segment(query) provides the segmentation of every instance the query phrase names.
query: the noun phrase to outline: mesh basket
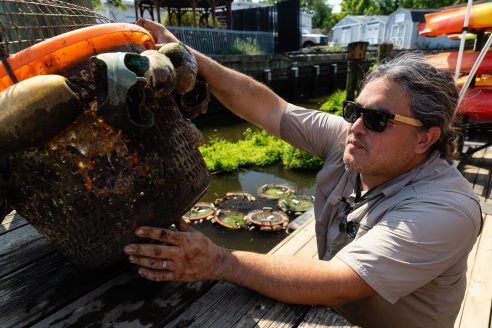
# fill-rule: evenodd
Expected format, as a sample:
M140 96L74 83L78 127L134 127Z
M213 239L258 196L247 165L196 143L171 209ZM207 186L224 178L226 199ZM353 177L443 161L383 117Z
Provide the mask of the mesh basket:
M168 227L196 203L206 190L210 178L196 144L197 132L183 117L173 96L169 95L159 101L154 112L155 123L152 127L123 132L111 126L95 113L99 104L94 99L94 79L90 74L88 58L84 58L68 68L52 72L70 79L84 104L84 110L72 123L50 140L11 154L9 188L7 192L8 204L20 214L49 240L70 260L82 269L94 269L110 265L124 257L123 246L137 240L133 230L140 225ZM0 14L3 44L12 53L59 34L110 20L86 8L55 0L17 1L0 0ZM141 52L146 47L126 43L108 51ZM37 131L19 131L23 133L34 133Z
M8 54L12 54L51 37L80 28L102 23L109 23L114 21L104 16L98 14L89 8L58 0L0 0L0 32L1 40L4 52Z

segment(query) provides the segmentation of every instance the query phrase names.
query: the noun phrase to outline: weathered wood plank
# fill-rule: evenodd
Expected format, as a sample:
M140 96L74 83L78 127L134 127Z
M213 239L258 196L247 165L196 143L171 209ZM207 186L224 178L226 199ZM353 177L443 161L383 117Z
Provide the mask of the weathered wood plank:
M313 228L314 226L314 216L311 218L306 220L304 224L299 228L295 230L295 231L285 238L272 249L269 252L269 254L273 254L277 252L277 250L283 248L285 244L290 243L291 239L299 238L297 236L297 234L301 233L308 225L313 224Z
M216 284L213 288L202 297L190 305L189 308L163 327L208 327L213 326L218 327L221 325L232 327L232 323L236 322L255 304L261 296L250 290L227 283L221 282Z
M478 246L475 264L474 264L468 289L467 297L466 297L460 326L465 328L487 327L489 323L492 301L492 282L490 278L490 263L492 263L492 216L487 215L481 237Z
M27 221L14 211L12 211L12 212L6 215L1 222L0 227L0 235L2 235L8 232L20 227L28 224Z
M91 292L85 295L33 326L38 328L47 327L53 327L61 324L68 326L85 327L92 323L96 323L103 327L157 327L161 326L178 315L190 305L193 301L211 288L215 284L211 282L199 282L186 284L174 282L152 282L139 277L133 269L129 272L125 272L107 282Z
M0 277L15 271L22 267L27 265L32 262L54 251L54 249L45 238L38 233L31 225L27 224L2 235L0 235Z
M314 233L315 220L312 218L305 223L302 227L298 229L291 235L285 239L281 242L279 247L276 247L269 252L269 254L282 255L292 255L296 254L299 250L307 244L312 237Z
M352 324L329 308L321 306L313 306L306 315L303 320L300 324L298 328L307 328L330 327L345 328L349 328L358 327L352 325Z
M101 284L122 270L122 265L92 273L78 271L57 251L44 257L0 278L0 327L4 328L11 327L29 326L48 315L63 307Z
M316 238L314 232L311 238L295 255L295 256L300 257L312 259L313 258L318 258L317 253L318 255L317 248L317 243Z

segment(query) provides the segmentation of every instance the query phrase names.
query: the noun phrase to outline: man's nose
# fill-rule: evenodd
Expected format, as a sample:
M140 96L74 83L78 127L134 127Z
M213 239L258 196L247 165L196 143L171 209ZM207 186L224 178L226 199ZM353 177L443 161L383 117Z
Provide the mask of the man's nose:
M358 117L354 123L352 123L349 130L354 133L360 133L364 134L368 131L364 124L362 115Z

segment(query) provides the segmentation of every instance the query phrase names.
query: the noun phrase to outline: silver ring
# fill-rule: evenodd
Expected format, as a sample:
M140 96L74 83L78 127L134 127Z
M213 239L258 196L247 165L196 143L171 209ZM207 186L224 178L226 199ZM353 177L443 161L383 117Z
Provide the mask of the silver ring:
M163 260L162 265L162 270L166 270L168 265L168 261L167 260Z

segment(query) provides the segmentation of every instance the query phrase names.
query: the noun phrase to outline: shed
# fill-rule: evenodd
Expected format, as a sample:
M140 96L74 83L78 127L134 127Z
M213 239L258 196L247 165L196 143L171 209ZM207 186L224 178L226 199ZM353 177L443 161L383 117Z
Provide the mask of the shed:
M359 16L347 15L333 27L333 42L338 45L345 46L352 42L363 41L364 34L363 33L363 29L364 23L370 18L367 16Z
M386 14L385 16L368 16L367 20L363 26L363 41L367 41L370 44L379 44L385 42L386 30L386 26L389 18Z
M455 48L459 47L459 41L452 40L445 36L439 37L421 37L418 32L417 23L425 21L425 14L438 11L438 9L409 9L401 8L389 15L386 27L386 42L393 43L395 48L404 49L432 49Z

